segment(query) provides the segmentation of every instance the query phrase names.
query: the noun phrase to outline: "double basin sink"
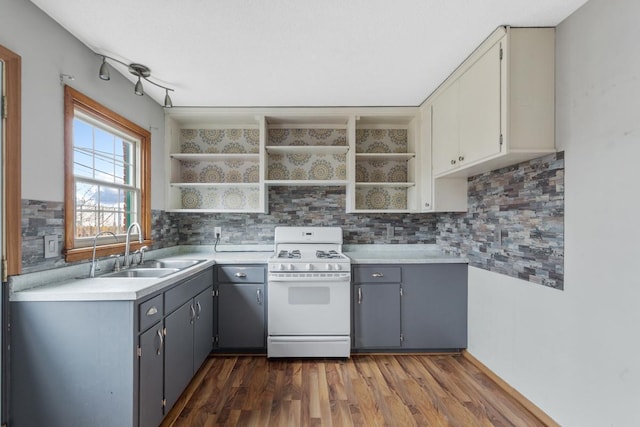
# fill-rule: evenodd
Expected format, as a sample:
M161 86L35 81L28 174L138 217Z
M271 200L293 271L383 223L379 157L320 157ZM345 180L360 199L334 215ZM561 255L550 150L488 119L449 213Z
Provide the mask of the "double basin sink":
M102 275L98 278L159 278L167 276L182 270L204 262L206 260L184 259L177 259L173 260L149 260L142 263L123 270Z

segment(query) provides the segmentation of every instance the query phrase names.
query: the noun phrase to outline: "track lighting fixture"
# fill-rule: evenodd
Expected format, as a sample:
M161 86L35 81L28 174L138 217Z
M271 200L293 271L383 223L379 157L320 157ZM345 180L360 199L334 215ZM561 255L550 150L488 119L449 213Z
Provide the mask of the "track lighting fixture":
M101 55L103 60L99 70L99 77L103 80L110 80L109 64L108 64L107 59L111 60L126 66L131 74L138 77L138 79L134 87L134 93L139 96L143 96L144 94L142 79L149 83L165 90L164 108L173 108L172 100L169 95L169 91L175 91L172 89L154 82L149 79L151 76L151 71L147 66L135 63L127 64L117 59L105 55Z

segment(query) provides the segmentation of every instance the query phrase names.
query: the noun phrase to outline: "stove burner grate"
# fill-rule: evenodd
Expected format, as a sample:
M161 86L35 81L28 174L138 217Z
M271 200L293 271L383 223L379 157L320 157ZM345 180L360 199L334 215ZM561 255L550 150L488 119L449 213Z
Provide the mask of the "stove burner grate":
M289 251L285 250L281 250L278 254L277 258L301 258L301 254L300 250L295 250Z
M342 257L338 252L334 250L326 251L321 250L317 250L316 252L316 256L317 258L326 259L335 259L342 258Z

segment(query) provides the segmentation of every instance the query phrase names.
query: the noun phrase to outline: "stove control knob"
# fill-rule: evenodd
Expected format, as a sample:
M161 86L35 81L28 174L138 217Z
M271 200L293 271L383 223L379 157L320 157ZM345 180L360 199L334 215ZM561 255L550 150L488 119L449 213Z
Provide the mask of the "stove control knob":
M330 264L326 264L326 270L332 270L332 265Z
M277 269L282 270L286 269L285 268L284 264L278 264Z
M295 269L294 268L293 264L288 264L287 269L291 271Z
M313 265L311 264L306 264L305 268L307 269L305 270L311 270L313 269Z
M341 265L337 264L334 264L334 269L337 270L341 270Z

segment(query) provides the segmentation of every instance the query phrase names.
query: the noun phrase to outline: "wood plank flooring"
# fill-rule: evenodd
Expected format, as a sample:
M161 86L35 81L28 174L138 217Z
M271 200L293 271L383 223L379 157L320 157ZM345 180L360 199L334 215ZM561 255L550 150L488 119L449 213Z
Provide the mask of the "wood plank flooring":
M188 426L368 426L543 426L544 424L506 394L488 377L459 354L435 355L379 355L354 355L350 360L269 360L262 356L213 356L206 362L202 372L204 378L173 424L177 427Z

